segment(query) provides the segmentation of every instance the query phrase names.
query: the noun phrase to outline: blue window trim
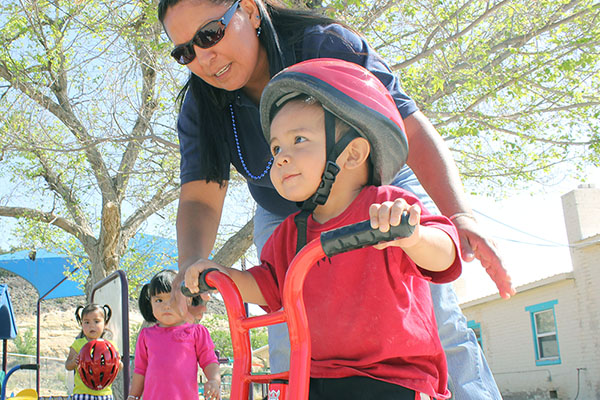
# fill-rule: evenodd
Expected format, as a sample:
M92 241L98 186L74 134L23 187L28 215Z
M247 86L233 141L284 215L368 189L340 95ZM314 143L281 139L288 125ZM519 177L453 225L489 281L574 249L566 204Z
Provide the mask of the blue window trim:
M530 313L530 317L532 328L534 350L535 354L536 366L541 366L561 364L560 350L559 345L558 336L558 332L556 324L556 315L554 307L559 301L556 299L542 303L534 305L525 307L525 311L528 311ZM557 344L557 349L558 355L556 358L544 359L540 359L538 348L538 341L535 322L534 314L545 310L552 310L554 318L555 329Z
M467 327L473 330L478 329L479 329L480 335L480 337L476 337L477 341L482 349L483 349L481 331L481 324L476 322L475 320L471 320L467 321Z

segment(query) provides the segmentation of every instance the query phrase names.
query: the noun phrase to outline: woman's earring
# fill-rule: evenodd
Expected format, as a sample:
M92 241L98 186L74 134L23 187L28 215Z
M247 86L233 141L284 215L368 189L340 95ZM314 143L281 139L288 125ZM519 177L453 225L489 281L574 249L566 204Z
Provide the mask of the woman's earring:
M261 31L261 27L259 26L256 31L257 31L257 37L260 37Z

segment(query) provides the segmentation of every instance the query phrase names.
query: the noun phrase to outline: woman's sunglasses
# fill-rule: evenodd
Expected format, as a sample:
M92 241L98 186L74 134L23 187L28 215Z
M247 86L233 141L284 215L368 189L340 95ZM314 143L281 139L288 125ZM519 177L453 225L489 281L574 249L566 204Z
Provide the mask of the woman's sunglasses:
M193 61L196 56L194 49L194 45L204 49L209 48L217 44L224 36L226 27L237 10L240 0L237 0L225 13L220 19L211 21L200 28L198 30L190 41L186 43L178 45L172 50L171 55L179 64L186 65Z

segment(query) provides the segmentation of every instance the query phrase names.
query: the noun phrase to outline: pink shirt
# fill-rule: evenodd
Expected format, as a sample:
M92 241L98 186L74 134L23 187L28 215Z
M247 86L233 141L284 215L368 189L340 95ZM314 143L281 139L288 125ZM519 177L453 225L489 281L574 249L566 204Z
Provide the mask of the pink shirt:
M197 324L184 324L179 326L169 327L161 327L157 325L145 328L139 334L136 346L134 372L145 377L143 396L144 400L181 400L198 399L198 365L204 369L207 365L218 362L214 349L214 345L208 331L204 326Z

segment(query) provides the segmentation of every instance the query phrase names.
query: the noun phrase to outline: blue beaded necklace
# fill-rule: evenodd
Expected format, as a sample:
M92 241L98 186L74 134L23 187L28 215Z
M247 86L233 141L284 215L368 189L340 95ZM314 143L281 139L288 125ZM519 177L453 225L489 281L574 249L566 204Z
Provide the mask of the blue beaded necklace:
M238 155L244 169L248 176L254 180L259 180L263 178L270 169L273 161L273 157L271 157L267 164L264 171L260 175L256 176L249 171L243 158L240 146L237 132L236 125L235 117L232 104L229 104L233 129Z

